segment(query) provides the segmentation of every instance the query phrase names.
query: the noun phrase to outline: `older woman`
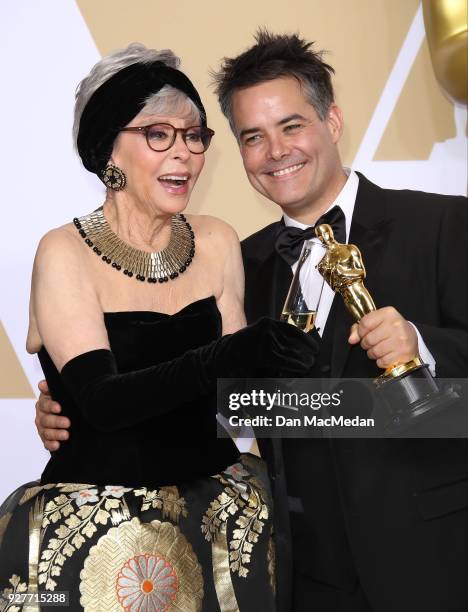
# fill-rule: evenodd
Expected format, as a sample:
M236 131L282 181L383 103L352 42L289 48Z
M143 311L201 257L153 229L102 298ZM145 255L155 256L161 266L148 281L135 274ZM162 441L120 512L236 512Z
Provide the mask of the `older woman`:
M75 129L77 148L85 167L102 179L108 190L102 207L44 235L37 250L33 274L27 350L38 354L52 394L72 423L69 440L53 453L42 476L41 485L27 489L16 506L0 519L0 584L16 596L22 592L69 593L71 609L102 610L234 610L274 610L274 565L271 538L271 506L260 460L250 455L240 456L231 439L216 439L215 378L256 374L260 363L262 373L304 374L313 363L314 340L283 323L266 320L244 329L242 268L238 240L233 230L217 218L182 215L204 163L204 156L214 132L207 127L204 107L191 81L177 69L178 59L169 51L159 53L135 44L100 61L77 89Z

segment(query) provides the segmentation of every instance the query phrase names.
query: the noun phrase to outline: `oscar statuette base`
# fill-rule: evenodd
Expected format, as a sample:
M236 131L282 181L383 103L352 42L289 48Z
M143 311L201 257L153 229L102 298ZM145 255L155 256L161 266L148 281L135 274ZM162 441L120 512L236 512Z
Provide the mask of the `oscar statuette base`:
M388 433L396 434L435 415L459 399L457 392L451 388L440 389L436 381L431 374L427 364L420 364L411 367L399 375L384 374L373 381L383 402L387 411L385 428Z

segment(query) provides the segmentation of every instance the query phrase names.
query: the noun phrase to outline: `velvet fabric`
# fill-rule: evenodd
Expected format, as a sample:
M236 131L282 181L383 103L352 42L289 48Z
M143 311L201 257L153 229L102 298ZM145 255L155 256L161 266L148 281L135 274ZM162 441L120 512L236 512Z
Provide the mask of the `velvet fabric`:
M178 357L153 366L120 374L116 359L111 350L100 349L87 352L72 359L63 368L61 374L67 388L74 398L84 418L92 427L102 432L114 432L141 424L145 421L175 410L200 396L215 392L217 378L238 378L250 376L275 376L285 372L290 376L304 374L314 365L317 342L312 337L305 335L284 323L265 318L231 335L225 336L206 345L187 351ZM156 385L158 389L158 401L143 403L137 412L127 409L139 394L149 398Z
M237 451L230 439L216 439L216 378L276 375L283 371L288 375L305 375L313 365L317 348L317 340L284 323L266 318L234 334L220 338L221 323L215 300L212 296L194 303L172 316L151 312L125 312L104 314L112 350L93 350L68 361L59 375L45 348L41 349L39 356L53 396L62 405L63 413L71 419L70 441L55 452L43 475L42 482L81 482L160 485L176 482L181 478L202 477L218 472L236 459ZM165 457L163 462L155 461L155 453Z
M195 104L200 112L202 126L206 126L206 113L198 93L191 81L184 73L159 61L148 63L135 63L124 68L105 81L91 96L82 113L77 140L78 152L86 169L101 177L112 152L114 142L120 130L124 127L143 109L146 99L159 91L166 85L170 85L186 94Z

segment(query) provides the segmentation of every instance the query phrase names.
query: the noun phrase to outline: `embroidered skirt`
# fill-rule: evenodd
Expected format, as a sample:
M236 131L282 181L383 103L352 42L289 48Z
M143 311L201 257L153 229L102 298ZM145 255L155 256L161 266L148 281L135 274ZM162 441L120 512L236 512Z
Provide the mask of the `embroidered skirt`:
M106 612L119 610L140 611L246 611L274 611L274 550L272 536L272 512L269 489L263 462L253 455L242 455L240 461L219 474L198 481L155 489L68 483L27 486L17 491L0 518L0 596L0 610L40 610L36 605L22 603L21 593L48 595L66 593L70 611L79 610Z

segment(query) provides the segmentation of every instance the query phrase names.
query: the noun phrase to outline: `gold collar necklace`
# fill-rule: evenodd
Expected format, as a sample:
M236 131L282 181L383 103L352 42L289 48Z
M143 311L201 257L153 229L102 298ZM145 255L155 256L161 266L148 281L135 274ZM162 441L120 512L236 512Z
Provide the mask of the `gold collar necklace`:
M195 254L195 245L194 234L190 225L183 214L173 215L171 219L171 235L169 243L165 249L155 252L148 252L137 249L127 244L114 233L104 216L103 208L99 207L96 211L82 217L73 219L74 224L87 245L106 263L130 277L135 276L136 280L152 283L161 283L176 279L190 265Z

